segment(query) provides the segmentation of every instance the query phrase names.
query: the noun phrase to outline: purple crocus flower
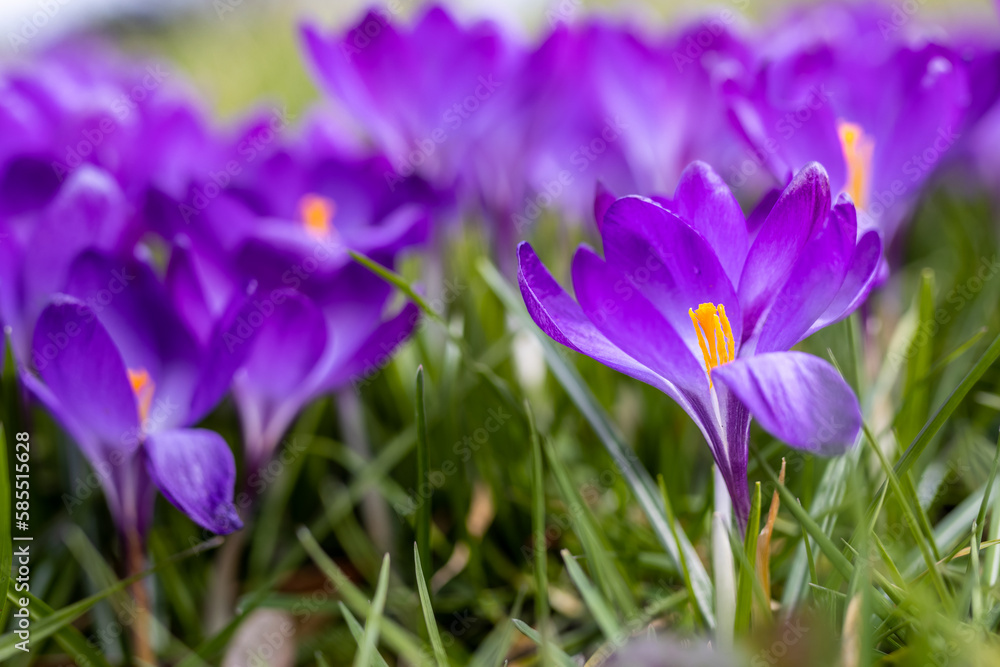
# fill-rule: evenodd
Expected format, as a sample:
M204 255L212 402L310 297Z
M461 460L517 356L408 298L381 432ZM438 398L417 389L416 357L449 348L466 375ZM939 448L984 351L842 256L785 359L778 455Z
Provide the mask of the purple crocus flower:
M221 325L208 345L200 345L171 307L164 287L146 262L87 251L74 262L63 293L55 296L36 322L32 344L32 357L38 376L24 373L24 384L73 437L100 477L113 517L125 537L143 535L150 522L156 489L200 526L217 533L227 533L242 527L232 503L236 464L226 441L212 431L190 427L211 409L227 390L236 362L232 355L222 354Z
M394 314L387 314L393 288L349 257L349 248L392 267L401 251L424 244L428 233L428 207L438 200L425 181L410 176L389 189L383 176L391 166L384 156L346 147L322 117L307 122L299 138L279 143L252 164L246 164L221 195L198 216L197 243L177 239L167 272L166 282L179 311L201 338L211 334L205 323L215 321L228 301L245 295L247 309L223 331L224 354L242 359L233 381L233 394L242 420L248 472L267 462L292 420L305 405L323 395L363 382L381 368L418 323L418 309L410 303Z
M820 165L808 165L795 176L758 228L750 230L735 199L720 177L704 163L693 163L683 174L673 197L656 202L634 195L597 208L605 259L586 246L578 248L571 268L576 302L559 286L526 242L519 247L519 283L528 311L540 328L556 341L665 392L687 412L702 431L728 487L742 525L748 514L747 463L751 415L772 434L794 447L819 455L839 455L852 445L861 425L857 398L830 363L790 348L812 333L847 316L864 300L874 280L882 247L877 232L867 232L858 241L855 208L844 196L832 208L828 177Z
M970 97L968 74L960 54L916 32L916 26L899 27L888 6L829 3L795 13L761 38L756 71L746 88L732 98L733 116L753 149L740 161L723 172L733 186L741 187L746 176L765 167L783 188L794 173L810 161L818 161L828 169L834 191L849 194L858 210L859 222L864 229L878 229L888 246L935 167L963 134Z
M316 27L306 26L302 31L305 50L322 86L333 98L342 113L356 122L392 160L393 169L385 175L390 182L416 173L443 188L462 180L458 187L471 187L475 171L470 162L488 165L489 157L477 158L477 140L503 122L509 109L505 100L522 57L522 49L495 24L485 21L466 26L456 24L444 9L432 5L411 27L397 28L385 13L368 12L354 28L342 35L324 36Z

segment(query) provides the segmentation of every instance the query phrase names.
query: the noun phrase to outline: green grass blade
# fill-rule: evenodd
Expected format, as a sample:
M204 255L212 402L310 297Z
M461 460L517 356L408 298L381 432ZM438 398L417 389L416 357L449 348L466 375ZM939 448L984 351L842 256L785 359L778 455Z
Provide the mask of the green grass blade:
M95 650L81 632L68 622L64 622L58 628L54 628L54 623L48 626L53 631L48 634L53 634L56 641L77 664L99 667L111 667L107 659ZM17 599L13 596L29 598L29 613L34 622L32 626L32 641L41 640L37 633L40 626L46 619L54 614L54 610L41 600L27 592L16 593L12 590L8 590L8 598L13 602ZM17 648L13 648L8 657L20 652ZM10 635L1 638L5 647ZM15 635L12 641L15 642L19 640Z
M8 590L7 597L14 604L19 597L28 597L30 601L29 610L34 621L31 627L31 641L37 642L65 630L70 624L88 611L96 604L112 595L128 588L131 584L144 578L170 563L175 563L183 559L203 552L220 545L223 540L216 538L179 553L145 571L118 581L96 594L55 611L33 596L27 593ZM19 640L17 634L11 633L0 637L0 661L8 659L18 653L16 646Z
M542 644L542 639L539 633L522 621L515 618L512 623L523 635L540 647ZM578 663L575 661L563 651L557 647L552 646L551 649L550 657L554 657L556 662L562 667L579 667Z
M551 371L589 423L618 467L639 504L648 518L656 536L679 569L680 567L680 550L686 552L696 602L702 615L710 629L715 627L713 586L705 568L684 532L677 529L679 541L675 540L665 515L656 486L648 472L636 458L634 452L623 443L611 421L576 369L561 355L554 342L540 331L529 317L519 296L488 260L481 259L477 269L490 288L512 314L516 314L535 335L542 347L546 361Z
M418 545L414 543L414 557L417 587L424 620L436 662L439 667L448 667L449 663L437 625L421 563L421 558Z
M798 502L793 494L784 485L780 483L778 477L764 459L758 457L759 464L771 480L782 499L782 505L790 511L800 523L804 531L814 539L817 545L838 572L846 579L850 579L854 569L850 562L833 543L828 536Z
M338 606L352 636L359 647L363 641L364 633L364 629L350 611L343 603L338 601ZM377 651L372 657L376 667L390 667L385 660Z
M930 396L930 386L921 380L929 373L933 355L934 311L934 272L925 268L921 273L921 281L916 300L915 309L917 316L917 333L909 345L903 393L905 403L896 418L896 428L900 442L910 442L915 437L920 425L924 424L928 415Z
M366 595L354 585L347 576L322 549L308 528L301 526L297 531L297 536L305 551L324 574L335 586L346 605L356 613L366 618L371 615L372 607ZM385 617L381 624L380 633L384 638L387 645L410 662L427 667L435 667L426 655L419 641L391 619Z
M897 496L897 500L904 513L907 525L910 529L925 561L928 572L942 602L950 608L952 604L952 597L946 586L937 566L933 553L925 537L920 530L918 520L915 515L911 503L919 504L915 494L912 498L905 492L903 486L866 424L862 423L863 432L880 462L886 475L890 490Z
M1000 432L998 436L997 446L993 462L977 517L976 524L979 528L978 540L982 542L982 531L985 523L985 519L992 488L997 477L998 469L1000 465ZM998 517L994 516L992 520L996 521Z
M369 667L373 661L373 656L378 654L377 646L380 632L380 628L388 591L390 556L385 554L370 611L366 619L365 630L362 643L353 663L354 667Z
M955 389L925 425L894 466L896 476L901 475L909 469L973 387L1000 356L1000 335L998 335Z
M561 554L569 575L584 599L585 603L593 616L598 626L608 641L616 641L622 634L622 630L617 618L601 594L588 578L568 550L562 549Z
M447 328L447 324L441 315L419 294L413 288L404 278L370 258L353 250L349 250L350 257L400 290L420 308L423 312L443 325Z
M750 620L753 597L753 585L756 578L756 568L757 543L760 525L762 495L760 482L757 481L751 498L752 504L745 536L744 552L746 558L741 560L742 565L738 584L735 623L735 633L746 633L750 627Z
M429 449L424 394L424 373L422 364L416 371L416 391L415 395L416 411L417 444L416 448L417 458L417 471L418 489L430 479ZM428 573L432 568L430 545L431 525L431 496L433 485L427 484L429 490L427 497L422 497L416 509L415 523L416 543L419 554L419 560L429 568ZM429 579L424 578L424 584L425 590Z
M664 509L668 523L675 541L677 541L676 520L666 487L665 481L661 473L657 477L657 481L661 496L663 500ZM682 549L679 553L681 572L689 598L693 601L695 599L694 592L687 564L687 558L685 553ZM698 607L695 603L692 607L696 616L698 615Z
M546 506L544 484L544 473L541 444L530 406L525 401L525 408L528 418L531 437L532 458L531 485L532 500L533 560L536 592L535 597L535 615L542 639L541 649L542 661L548 660L549 606L548 594L547 551L547 541L545 531Z

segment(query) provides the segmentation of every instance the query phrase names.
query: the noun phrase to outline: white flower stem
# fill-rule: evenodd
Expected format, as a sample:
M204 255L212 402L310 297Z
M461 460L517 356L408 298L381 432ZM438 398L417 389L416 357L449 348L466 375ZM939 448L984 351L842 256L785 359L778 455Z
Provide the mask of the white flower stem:
M712 522L712 560L715 585L716 618L717 626L716 634L717 644L720 648L730 648L733 642L736 603L734 562L729 537L732 515L732 503L723 477L718 468L714 467L714 491L715 507Z

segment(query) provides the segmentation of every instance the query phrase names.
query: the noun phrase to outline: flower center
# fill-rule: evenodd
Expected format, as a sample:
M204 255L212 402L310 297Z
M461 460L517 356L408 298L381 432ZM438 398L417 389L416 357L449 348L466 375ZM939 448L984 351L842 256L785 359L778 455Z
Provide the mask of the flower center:
M140 423L145 423L148 417L155 389L155 384L146 370L141 368L136 370L131 369L127 369L128 377L133 391L137 400Z
M333 229L332 221L336 213L336 205L333 200L316 194L306 194L299 200L299 210L302 223L308 233L315 237L320 238L328 236Z
M868 178L871 171L871 165L874 148L874 142L871 136L866 135L860 125L841 120L838 124L838 131L847 169L847 176L846 191L852 198L856 206L862 209L866 207L867 200Z
M703 357L710 387L712 387L711 370L722 364L727 363L735 359L735 343L730 323L726 315L723 304L702 303L696 310L689 309L689 313L696 332Z

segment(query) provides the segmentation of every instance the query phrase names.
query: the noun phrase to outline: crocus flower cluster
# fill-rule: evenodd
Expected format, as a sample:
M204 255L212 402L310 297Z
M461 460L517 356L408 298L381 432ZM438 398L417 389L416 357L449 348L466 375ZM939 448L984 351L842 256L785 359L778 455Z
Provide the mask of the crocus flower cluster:
M206 530L227 534L243 525L233 503L238 470L231 446L218 434L195 425L231 391L243 423L245 475L265 463L295 415L310 400L363 381L380 368L418 323L414 305L389 312L390 286L349 258L351 249L392 267L399 253L423 243L429 228L429 212L442 195L417 178L402 178L393 189L385 186L386 157L344 139L338 127L319 117L294 129L283 111L260 113L236 130L212 129L189 94L180 90L162 65L135 66L86 46L47 54L30 66L11 69L0 80L0 191L0 319L7 329L26 389L59 422L89 460L101 480L112 515L125 540L141 539L150 525L156 490Z
M302 50L325 98L301 120L282 109L262 111L236 127L214 128L169 67L132 63L90 47L63 47L0 73L0 312L29 393L57 419L100 473L111 510L123 533L142 535L150 523L155 489L204 528L224 534L241 525L232 503L237 467L229 443L197 423L229 394L240 415L246 468L265 464L298 412L310 401L365 381L407 339L419 321L415 305L392 309L390 287L351 259L352 249L392 268L402 254L445 240L459 218L482 221L501 265L517 257L524 301L538 325L557 341L662 390L691 414L709 445L743 521L748 509L746 474L750 417L789 445L828 456L851 446L859 427L858 401L829 363L791 349L810 334L852 313L891 268L884 254L954 144L975 155L967 136L994 136L979 120L995 118L997 51L981 42L964 50L910 24L896 27L888 10L829 3L754 29L729 12L658 35L599 18L557 24L536 42L486 21L461 24L434 6L409 25L373 11L346 32L303 26ZM575 224L596 217L604 257L585 246L574 257L571 299L523 240L546 211Z

